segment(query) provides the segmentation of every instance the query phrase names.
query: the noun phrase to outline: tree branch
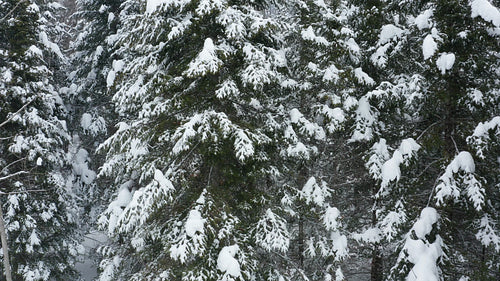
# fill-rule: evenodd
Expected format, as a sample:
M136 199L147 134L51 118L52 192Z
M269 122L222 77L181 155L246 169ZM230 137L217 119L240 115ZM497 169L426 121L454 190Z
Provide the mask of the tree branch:
M20 1L9 11L7 13L4 17L0 19L0 22L4 21L9 15L13 13L16 8L21 4L27 0L22 0Z
M33 100L28 101L26 104L25 104L17 111L9 116L4 122L0 123L0 128L4 126L14 118L14 116L15 116L25 109Z
M26 171L18 171L18 172L2 177L0 177L0 182L16 176L24 174L28 174L28 172Z
M49 189L39 189L25 190L21 191L7 192L0 191L0 195L8 195L17 194L30 193L47 192L52 190L55 188L51 188Z

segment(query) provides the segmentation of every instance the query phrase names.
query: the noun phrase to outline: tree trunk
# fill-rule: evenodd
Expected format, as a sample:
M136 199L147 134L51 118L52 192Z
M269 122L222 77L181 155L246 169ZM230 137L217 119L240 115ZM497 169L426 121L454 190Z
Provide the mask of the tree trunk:
M7 237L5 228L4 219L2 208L0 205L0 236L2 245L4 264L4 271L6 279L6 281L12 281L11 269L10 264L8 249Z
M383 259L379 249L377 245L373 250L371 266L371 281L382 281L383 279Z
M303 269L304 263L304 224L302 216L300 216L299 221L299 233L298 238L299 258L300 268Z
M382 256L378 245L373 245L372 257L371 268L371 273L370 271L371 276L370 280L373 281L382 281L383 279L383 258ZM376 226L377 220L376 209L375 207L372 211L372 226Z

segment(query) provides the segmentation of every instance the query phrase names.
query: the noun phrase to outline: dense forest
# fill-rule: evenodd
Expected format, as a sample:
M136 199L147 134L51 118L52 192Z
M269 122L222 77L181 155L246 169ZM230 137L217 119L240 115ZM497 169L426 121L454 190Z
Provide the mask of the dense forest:
M0 0L0 231L2 250L1 280L50 281L54 280L305 281L381 281L500 280L500 2L496 0L65 0Z

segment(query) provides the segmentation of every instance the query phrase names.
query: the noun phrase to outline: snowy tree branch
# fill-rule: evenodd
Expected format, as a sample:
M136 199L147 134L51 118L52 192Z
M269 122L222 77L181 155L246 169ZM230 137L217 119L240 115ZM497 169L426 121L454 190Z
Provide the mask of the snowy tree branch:
M13 13L16 8L21 4L27 0L22 0L20 1L9 11L7 13L4 17L0 19L0 22L4 21L9 15Z
M3 181L16 176L24 174L28 174L28 172L26 171L20 171L16 172L12 174L2 177L0 177L0 181Z
M9 122L18 114L26 108L33 100L30 100L25 104L17 111L9 116L4 122L0 123L0 128L4 126Z
M0 195L6 195L19 194L30 193L47 192L52 190L55 188L51 188L49 189L35 189L19 191L11 192L6 192L0 191Z
M2 169L0 172L0 174L1 174L7 170L5 169L7 169L13 165L22 161L26 159L26 157L22 157L24 158L21 158L10 163L3 168Z

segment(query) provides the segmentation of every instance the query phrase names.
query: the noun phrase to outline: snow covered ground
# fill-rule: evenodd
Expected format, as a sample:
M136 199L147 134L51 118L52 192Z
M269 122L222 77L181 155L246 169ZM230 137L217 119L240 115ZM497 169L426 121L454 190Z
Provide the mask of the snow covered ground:
M85 254L81 257L80 261L76 265L76 269L82 276L83 280L88 281L94 280L98 275L97 268L98 270L98 265L94 259L95 255L94 254L96 248L106 242L108 238L105 233L100 232L97 231L86 234L83 243L85 250Z

